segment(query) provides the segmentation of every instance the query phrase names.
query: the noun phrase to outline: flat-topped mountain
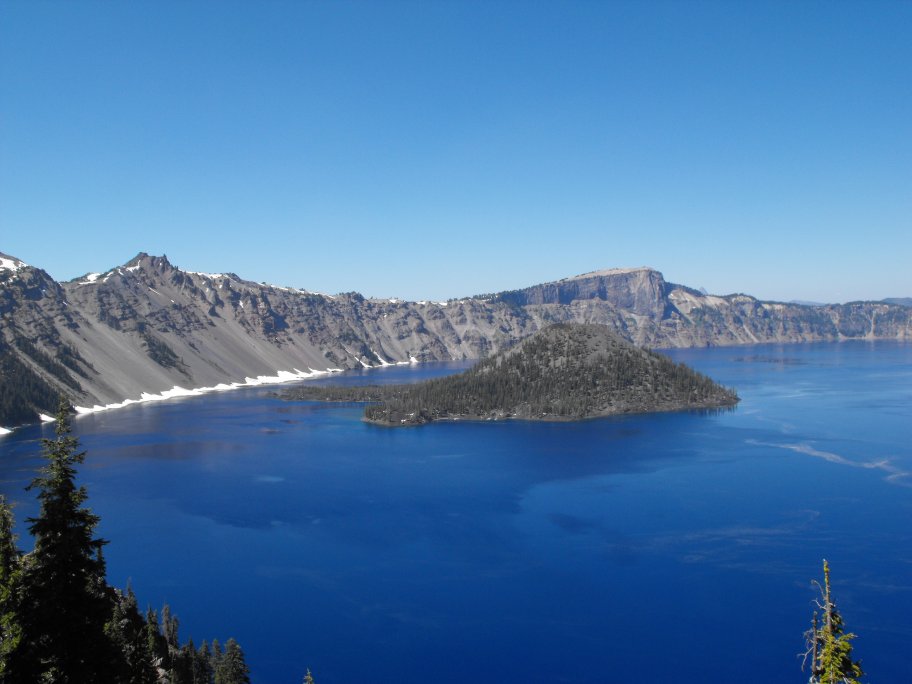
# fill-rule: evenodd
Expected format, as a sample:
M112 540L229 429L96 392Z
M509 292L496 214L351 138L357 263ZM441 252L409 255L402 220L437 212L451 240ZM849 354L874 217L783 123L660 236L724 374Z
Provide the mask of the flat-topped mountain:
M414 302L366 298L356 293L329 295L247 281L232 273L200 273L178 269L166 257L141 254L119 267L58 284L45 271L0 253L0 427L35 421L41 412L51 413L61 391L81 407L100 409L179 388L220 387L276 379L290 379L321 371L420 361L485 358L555 322L604 324L630 342L651 348L826 340L912 337L912 309L879 301L814 307L761 301L746 295L714 296L665 281L660 272L648 268L610 269L507 292L443 302Z
M736 393L715 383L707 377L660 354L636 347L603 325L581 324L555 324L544 329L510 349L483 360L464 373L411 385L325 388L307 386L287 392L286 398L377 402L365 408L365 417L372 422L393 426L421 424L437 420L520 418L530 420L570 420L621 414L733 406L738 400Z

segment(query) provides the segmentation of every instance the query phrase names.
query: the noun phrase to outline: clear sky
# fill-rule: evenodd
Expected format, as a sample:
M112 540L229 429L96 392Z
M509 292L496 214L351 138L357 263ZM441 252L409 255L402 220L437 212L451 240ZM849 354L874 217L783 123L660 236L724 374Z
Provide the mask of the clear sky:
M187 271L234 271L245 278L325 292L356 290L370 296L439 299L519 287L602 268L649 265L662 271L667 279L716 293L745 292L765 299L829 301L912 295L912 2L541 2L381 2L20 2L0 1L0 249L44 269L60 280L124 263L140 251L163 255Z

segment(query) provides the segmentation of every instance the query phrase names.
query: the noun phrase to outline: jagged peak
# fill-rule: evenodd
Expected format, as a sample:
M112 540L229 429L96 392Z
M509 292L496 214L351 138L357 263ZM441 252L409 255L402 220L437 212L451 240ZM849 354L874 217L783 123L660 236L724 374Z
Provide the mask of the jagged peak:
M144 252L139 252L136 256L121 267L128 270L135 270L136 268L148 265L154 268L164 270L170 270L175 268L168 259L166 255L159 256L151 255Z

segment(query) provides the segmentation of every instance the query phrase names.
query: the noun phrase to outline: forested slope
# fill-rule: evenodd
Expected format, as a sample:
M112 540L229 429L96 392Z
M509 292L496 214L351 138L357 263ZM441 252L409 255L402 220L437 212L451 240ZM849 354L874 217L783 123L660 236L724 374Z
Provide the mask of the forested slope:
M289 398L372 402L364 411L369 421L391 425L414 425L436 420L517 418L537 420L569 420L616 414L717 407L734 405L739 399L734 391L720 386L707 377L660 354L635 347L604 326L580 324L557 324L547 328L512 349L496 354L463 373L414 385L343 388L304 387L285 393Z

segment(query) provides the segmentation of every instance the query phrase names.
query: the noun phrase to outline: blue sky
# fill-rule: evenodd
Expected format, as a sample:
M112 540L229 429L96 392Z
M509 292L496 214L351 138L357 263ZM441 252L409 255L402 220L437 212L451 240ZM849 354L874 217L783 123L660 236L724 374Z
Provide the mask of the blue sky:
M602 268L650 265L671 280L718 293L745 292L767 299L830 301L912 295L912 2L240 2L1 2L0 7L0 248L63 279L120 265L140 251L163 254L188 271L233 271L248 279L329 292L356 290L368 295L436 299L509 289Z

